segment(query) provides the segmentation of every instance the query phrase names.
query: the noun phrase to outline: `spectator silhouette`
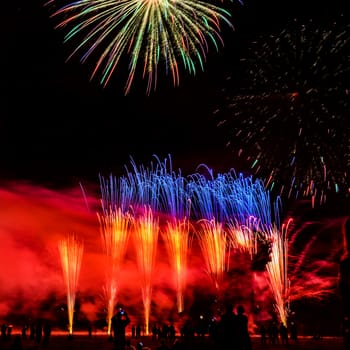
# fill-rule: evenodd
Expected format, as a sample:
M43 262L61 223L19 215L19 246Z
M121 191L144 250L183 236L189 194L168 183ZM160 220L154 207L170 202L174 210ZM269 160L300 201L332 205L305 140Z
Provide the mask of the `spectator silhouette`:
M44 335L43 340L43 345L46 346L48 345L51 334L51 325L49 321L46 321L44 325L43 331Z
M237 310L236 321L236 325L237 345L237 349L242 350L249 350L252 348L250 334L249 336L248 325L248 318L246 314L245 315L245 310L243 306L239 305L236 310Z
M278 327L276 323L277 322L272 322L269 327L268 331L269 341L270 344L278 344Z
M87 325L88 337L91 338L92 338L92 324L90 320Z
M218 324L218 345L219 349L227 349L236 348L237 342L237 322L236 315L233 310L233 304L226 304L226 312L222 315L220 320Z
M29 338L32 340L36 339L35 338L35 332L36 332L34 323L32 322L30 325L30 334Z
M296 342L298 341L297 326L295 322L291 322L290 327L290 339Z
M10 323L10 325L8 325L7 330L7 338L10 339L11 339L12 331L13 327Z
M171 323L168 330L169 332L169 338L171 342L174 342L176 335L176 331L175 327L173 323Z
M40 343L42 338L43 327L42 324L41 320L38 320L35 328L35 339L36 343Z
M138 324L136 327L135 333L135 337L138 338L142 337L141 336L141 326Z
M152 340L155 340L153 341L157 340L158 334L158 329L155 323L152 328Z
M260 338L262 344L266 344L266 334L267 332L265 327L262 323L259 330L261 338L261 340Z
M26 323L25 326L24 324L21 330L22 339L26 339L27 337L27 331L28 327Z
M2 340L6 340L7 336L7 325L5 322L3 325L2 323L1 330L1 338Z
M114 341L115 349L118 350L125 350L126 338L126 328L129 323L130 323L130 319L126 311L119 309L117 313L112 317L112 325L114 336Z
M22 339L20 335L16 335L13 342L10 347L10 350L22 350L23 348L22 343Z
M125 345L125 350L136 350L136 347L132 345L130 340L126 340Z
M284 323L282 321L280 325L279 332L282 346L283 345L288 345L288 329Z
M168 346L166 344L165 339L162 339L160 342L160 346L157 347L156 350L170 350Z

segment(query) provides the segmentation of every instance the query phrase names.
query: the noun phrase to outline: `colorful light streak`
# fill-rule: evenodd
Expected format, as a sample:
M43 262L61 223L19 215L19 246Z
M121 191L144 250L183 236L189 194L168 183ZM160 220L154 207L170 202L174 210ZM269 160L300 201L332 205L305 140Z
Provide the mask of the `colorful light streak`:
M290 221L285 225L282 225L281 231L275 226L268 232L266 232L266 236L272 241L271 249L271 260L266 265L266 270L269 282L274 299L275 308L281 322L286 326L288 318L290 306L289 304L290 300L290 281L288 277L288 237L287 239L288 228Z
M67 296L68 322L68 330L70 335L74 334L73 333L73 322L74 312L76 293L77 290L79 277L84 247L83 243L74 235L69 235L67 238L60 241L58 246L59 250L64 280L66 286Z
M188 302L184 310L190 308L194 288L208 289L208 282L203 276L203 271L211 276L214 286L223 289L223 297L233 298L240 294L239 289L260 291L261 311L272 299L278 315L283 321L287 316L288 310L285 305L304 299L322 300L336 293L337 273L337 252L333 239L338 236L338 247L342 247L343 239L340 228L337 232L335 220L326 224L332 226L331 234L323 229L321 224L314 225L309 232L310 225L302 226L288 238L288 248L283 244L287 242L276 228L280 226L277 203L272 216L268 195L264 194L260 182L225 174L207 179L199 174L186 178L159 163L152 168L136 167L122 180L127 188L119 191L119 180L113 179L113 184L104 184L102 212L98 213L102 240L108 238L102 255L96 244L97 221L96 216L87 211L80 194L69 198L58 193L50 194L36 190L25 202L41 220L33 220L27 209L20 212L21 223L7 217L12 210L21 206L24 190L17 192L13 198L6 192L0 191L1 197L6 205L1 207L2 218L0 225L1 232L7 232L14 226L13 232L3 235L0 258L4 255L2 265L11 260L9 275L28 275L28 269L18 267L21 260L13 261L7 252L15 247L30 261L36 261L30 251L37 246L31 242L23 253L23 248L31 239L34 232L46 231L52 221L58 222L55 231L67 226L77 228L84 233L84 241L88 242L84 262L88 265L79 286L82 293L91 296L102 283L96 283L103 274L110 274L105 264L107 255L112 257L115 243L112 233L116 226L130 233L134 239L134 246L137 269L130 253L122 268L120 284L106 284L106 294L113 295L126 290L128 295L121 294L121 302L125 305L130 305L130 314L139 318L139 287L141 285L145 321L160 319L167 313L175 318L172 302L176 297L178 306L181 294ZM238 277L240 283L231 290L226 287L235 282L236 272L249 276L252 271L245 251L251 251L254 258L257 231L261 240L273 240L268 279L263 279L262 274L251 280ZM241 230L244 237L237 236L236 247L228 274L224 276L226 259L234 243L229 228ZM177 295L171 293L162 277L177 275ZM177 259L185 254L189 229L194 235L187 252L191 258L191 267ZM48 245L53 242L57 250L57 235L50 230L50 235L44 234L40 237ZM156 257L158 247L172 250L169 255L170 264L164 263L164 256ZM100 306L92 300L89 306L82 306L85 312L98 312ZM123 214L129 213L134 223L128 229L123 226L124 220ZM9 277L2 277L7 283L5 287L16 291L15 281ZM29 285L34 285L36 279L48 281L48 273L30 278ZM45 262L45 252L35 252L50 269L50 263ZM58 209L58 215L47 214L48 207ZM188 276L191 282L182 289L183 278ZM57 281L46 288L58 292ZM10 237L24 237L14 243ZM43 287L32 289L43 294ZM322 244L327 239L334 247ZM0 310L2 316L5 312L1 301ZM158 240L158 232L163 234L163 240ZM112 299L110 310L114 306L116 299ZM251 301L242 296L248 306ZM1 271L1 276L5 276L7 271ZM75 218L67 220L67 214ZM152 299L157 300L157 304L152 304ZM121 257L117 265L122 265ZM166 238L171 236L171 243ZM67 292L67 297L74 292ZM93 320L95 315L88 316ZM248 216L248 221L242 220Z
M185 310L184 301L184 297L186 286L187 259L189 248L189 241L190 225L189 220L185 218L183 221L175 220L168 222L163 232L163 236L167 249L170 260L175 276L175 280L177 299L177 309L179 313L183 312Z
M154 269L155 265L159 231L159 218L154 216L151 207L144 207L144 212L135 218L133 235L138 267L141 279L140 278L141 284L142 296L144 308L145 333L149 335L149 328L150 308L152 297L152 290Z
M163 171L159 177L159 180L161 189L160 194L160 205L162 209L166 213L166 223L161 231L175 276L175 282L177 298L177 309L179 313L184 312L184 296L186 285L187 257L189 248L190 223L189 219L191 202L186 191L186 181L181 175L173 172L171 163L168 171L165 163L163 163Z
M123 177L118 178L111 176L107 179L100 175L100 188L102 197L101 202L102 213L97 213L99 223L103 250L106 257L106 281L104 289L107 302L107 332L111 335L111 323L117 302L118 294L118 281L120 277L120 273L129 241L130 228L133 218L129 211L131 206L133 194L133 187L129 186L127 179Z
M147 78L147 94L157 86L157 76L161 70L159 66L163 60L166 76L170 73L174 87L178 86L180 79L180 62L189 73L195 74L197 63L203 70L206 57L211 44L218 50L223 41L220 35L220 21L232 28L229 12L218 6L196 0L184 0L180 2L173 0L145 1L125 0L121 1L107 0L82 0L77 2L71 2L55 11L51 17L63 18L56 27L67 29L65 42L77 39L77 45L69 59L78 52L82 52L82 62L95 55L99 56L92 74L92 78L101 73L100 83L104 86L108 84L117 66L122 65L125 58L129 57L128 67L129 71L125 88L125 94L129 94L133 79L141 73L142 78ZM52 0L46 4L53 4Z
M204 219L199 221L198 222L199 228L197 232L197 235L199 239L199 242L205 262L206 268L209 275L213 280L214 284L219 296L226 266L227 262L226 258L227 244L227 235L223 229L223 225L215 221L215 219L209 220Z
M226 230L228 237L229 242L232 247L244 253L248 253L252 259L257 252L257 245L256 243L257 239L254 228L257 225L253 222L256 220L253 216L247 220L247 225L240 225L232 219L227 222L226 226Z
M223 104L214 112L220 119L218 125L229 131L227 143L237 161L264 181L270 190L286 199L310 198L314 204L324 204L327 198L327 193L347 192L349 188L349 132L350 126L348 117L349 103L349 59L350 46L349 33L349 24L342 15L327 21L294 19L280 32L274 32L254 38L246 55L241 61L243 76L242 83L239 88L231 85L229 80L224 90Z
M105 294L107 298L107 322L108 326L107 333L111 334L111 323L117 301L118 281L128 244L131 226L133 218L129 213L125 213L120 209L110 209L109 213L104 211L103 215L97 213L100 226L100 230L103 249L107 259L106 263L106 277Z

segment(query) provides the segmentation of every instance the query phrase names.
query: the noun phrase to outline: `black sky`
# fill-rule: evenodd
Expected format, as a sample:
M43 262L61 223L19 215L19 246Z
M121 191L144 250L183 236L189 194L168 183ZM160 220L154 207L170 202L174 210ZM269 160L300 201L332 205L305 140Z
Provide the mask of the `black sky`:
M161 80L157 90L146 97L144 82L135 82L129 96L123 96L123 81L119 83L117 78L104 90L95 81L89 82L90 64L81 65L76 58L66 64L65 60L69 53L68 47L62 43L64 33L53 28L55 22L49 18L49 12L39 0L14 0L2 5L0 16L0 34L1 64L0 87L1 98L0 111L0 179L22 179L45 183L66 183L87 179L96 180L99 173L119 173L132 156L138 163L146 164L153 160L153 153L163 158L171 154L175 168L180 167L186 172L193 172L198 164L205 163L217 171L224 171L231 167L240 167L236 164L231 164L231 155L225 147L224 135L216 127L216 122L212 114L221 100L221 91L225 78L233 73L239 82L239 72L238 61L249 42L255 35L282 27L294 17L321 18L342 12L346 2L342 0L331 1L301 0L287 2L274 0L264 1L258 0L248 1L242 6L224 0L223 5L230 8L235 31L223 30L225 45L219 52L210 51L204 71L190 77L182 71L180 87L174 88L168 80ZM124 70L121 65L117 70Z

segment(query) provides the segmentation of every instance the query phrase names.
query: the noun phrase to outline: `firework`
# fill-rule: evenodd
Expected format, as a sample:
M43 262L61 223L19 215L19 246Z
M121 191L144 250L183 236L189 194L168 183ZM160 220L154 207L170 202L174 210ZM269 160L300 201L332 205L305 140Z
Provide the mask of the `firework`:
M152 293L153 274L154 270L156 255L158 241L159 227L159 219L153 215L153 210L149 207L144 207L144 213L135 218L134 233L134 240L136 252L138 267L141 277L141 285L144 308L145 330L146 334L149 334L149 325L150 309Z
M97 214L99 222L103 249L106 257L106 282L104 290L107 301L107 333L111 334L111 323L118 295L118 281L122 264L124 259L129 239L130 229L132 222L132 217L128 210L130 209L133 192L133 188L129 186L127 180L123 177L118 178L110 176L108 180L100 175L100 186L102 197L101 204L102 212Z
M219 124L228 131L228 147L258 176L263 179L267 187L285 198L311 197L323 203L329 190L339 191L348 189L350 156L348 138L350 127L348 116L350 69L349 60L350 48L349 25L343 25L340 21L319 25L311 21L304 24L295 21L279 33L260 37L252 43L251 50L242 61L243 81L240 88L229 86L225 89L226 100L223 108L216 111L220 120Z
M139 207L142 213L145 206L150 206L153 211L158 211L160 203L159 204L160 192L160 183L159 178L160 174L164 171L164 165L166 168L166 164L161 163L157 157L157 165L151 162L149 167L142 166L138 166L132 158L131 161L131 171L126 166L127 174L127 179L129 186L133 188L133 194L132 198L133 204L133 211L137 211Z
M129 184L127 178L122 176L120 178L110 175L107 179L100 175L99 177L100 185L101 197L102 195L101 204L101 208L103 213L109 214L112 209L112 211L120 209L123 212L127 212L130 208L133 199L134 193L134 187Z
M77 290L83 252L83 243L77 239L76 235L69 235L66 239L59 241L59 250L63 274L67 292L68 323L69 331L70 336L73 332L73 320L76 292Z
M208 297L213 284L220 288L220 298L215 300L215 305L204 304L205 310L218 305L219 300L237 300L238 297L244 305L252 305L251 316L258 322L270 318L270 301L274 304L277 315L281 320L287 317L290 303L296 314L305 312L312 301L334 308L334 301L339 291L339 261L345 259L341 226L344 225L344 217L328 217L328 208L323 207L315 221L315 209L310 217L301 201L301 212L293 210L293 232L288 224L288 238L280 232L278 214L274 221L268 195L264 191L262 182L230 174L221 174L215 177L209 173L204 177L197 174L185 180L180 173L175 173L168 166L158 165L150 168L134 167L134 171L123 179L128 189L121 189L119 179L112 178L110 183L104 182L102 210L99 212L101 236L96 236L96 215L86 215L80 193L77 195L75 191L65 194L40 189L37 187L18 186L0 192L2 203L7 203L0 212L5 212L0 223L0 230L4 233L0 247L3 265L9 268L1 270L1 276L6 283L6 290L0 292L8 307L2 307L3 317L18 298L18 291L23 291L23 305L30 306L22 312L33 312L33 304L27 299L35 293L37 318L45 318L42 306L47 304L48 291L57 291L57 280L52 276L52 262L43 250L36 250L38 237L48 244L57 244L55 233L60 227L74 226L84 233L84 277L78 289L83 297L80 304L79 315L73 311L80 261L77 244L61 243L61 261L63 267L64 281L67 286L70 332L72 332L72 319L100 319L101 305L96 303L93 294L101 292L101 285L95 282L105 273L109 276L118 276L118 268L111 274L113 263L106 268L102 260L113 261L117 237L112 232L119 227L124 233L127 230L123 214L129 213L133 217L130 238L135 238L135 254L132 248L128 257L130 263L124 264L122 273L127 278L138 273L140 277L120 280L116 277L116 283L106 283L106 295L115 296L125 286L129 293L118 296L118 303L128 304L133 317L139 318L141 288L145 311L143 315L147 321L150 310L154 320L161 322L170 316L176 322L177 316L174 314L169 302L174 293L157 276L177 277L178 295L194 296L194 302L199 304L188 305L185 298L185 311L190 313L202 303L200 294L198 298L196 292L202 292ZM213 280L199 280L189 286L182 284L187 271L201 276L204 268ZM187 266L182 256L186 257L189 217L191 225L189 257L202 260L199 265ZM165 248L160 240L157 240L158 232L163 234L171 264L164 264L165 256L158 255L158 247ZM35 267L35 274L20 274L24 279L13 279L13 276L27 270L26 264ZM232 253L231 266L225 268L224 256ZM262 257L261 269L252 270L253 262ZM8 224L20 217L20 230ZM53 220L58 225L53 232L46 232ZM33 208L30 217L26 217L28 204ZM103 241L103 252L98 248L98 239ZM241 230L241 235L230 233L230 229ZM111 299L110 310L117 299ZM146 204L148 202L159 209L155 209ZM336 206L339 209L344 203L339 203ZM118 267L122 262L116 258ZM181 288L189 288L180 293Z
M98 214L103 248L107 259L106 277L105 294L108 301L107 305L107 321L108 327L107 331L109 335L111 331L111 323L117 298L118 286L118 281L129 238L130 228L132 221L132 217L129 213L125 213L120 209L111 210L103 215Z
M257 252L257 250L255 230L251 227L256 225L255 224L251 225L251 221L255 222L256 218L251 217L252 220L247 221L247 225L242 225L238 224L234 219L228 221L226 231L228 235L228 238L232 247L239 250L243 253L248 253L252 259Z
M205 262L207 271L213 280L216 289L219 293L223 279L226 268L227 235L223 229L223 225L213 219L209 220L203 219L198 222L199 226L199 230L197 232L202 253L205 258Z
M267 262L266 266L266 270L269 282L275 303L274 303L276 311L279 316L281 322L285 325L287 325L287 320L289 311L290 281L288 278L288 243L287 234L289 222L287 224L282 226L281 231L275 226L268 232L266 234L272 241L271 250L270 261Z
M220 34L220 21L231 27L230 14L224 9L205 2L194 0L186 0L179 2L174 0L160 1L145 1L125 0L121 1L107 0L83 0L67 4L54 12L53 16L63 18L57 27L68 29L65 41L76 39L78 43L71 56L81 52L83 62L95 54L99 57L93 70L92 77L100 73L100 82L103 86L107 85L117 66L129 56L129 61L128 65L129 71L125 88L125 94L129 93L134 77L140 73L142 77L147 79L147 93L156 88L159 62L164 61L166 75L170 72L174 86L179 85L180 61L186 70L193 74L196 73L196 64L203 68L210 44L218 49L218 43L223 44ZM54 3L50 0L48 4Z
M177 293L177 306L178 312L184 311L184 293L186 282L187 257L189 246L189 241L190 225L189 221L190 209L190 202L186 190L186 181L182 176L176 174L170 169L169 174L164 174L160 176L161 186L161 194L162 208L167 218L165 227L162 232L167 249L171 264L175 273L175 282Z
M197 220L198 228L196 232L205 262L207 272L212 279L217 292L219 293L227 265L226 255L227 249L227 236L222 223L223 215L223 209L221 199L215 191L215 179L208 180L203 176L196 173L193 177L194 181L189 183L188 189L193 199L193 207Z
M324 300L331 295L335 294L339 281L338 271L339 267L337 260L340 253L329 246L323 246L322 242L323 238L330 236L327 231L328 223L322 225L318 222L309 221L305 223L301 223L299 228L298 225L289 236L288 245L288 272L292 287L290 290L290 300L293 302L306 298L319 301Z

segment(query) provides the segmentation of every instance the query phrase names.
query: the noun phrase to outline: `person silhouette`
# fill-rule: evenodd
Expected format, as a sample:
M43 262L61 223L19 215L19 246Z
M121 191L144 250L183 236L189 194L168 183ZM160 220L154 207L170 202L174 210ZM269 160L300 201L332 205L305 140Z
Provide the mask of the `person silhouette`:
M116 350L125 350L126 338L126 328L130 322L130 319L126 311L121 308L119 308L117 313L112 317L112 326L114 337L114 345Z
M291 322L290 327L290 339L296 342L298 341L298 339L297 326L295 322Z
M266 335L267 331L264 325L265 324L261 324L259 331L260 332L261 340L260 338L261 344L266 344Z
M41 320L39 319L36 324L35 331L35 341L36 343L40 343L42 338L43 328L43 326Z
M20 335L16 335L13 342L10 347L10 350L22 350L23 348L22 343L22 339Z
M236 323L237 345L237 349L242 350L251 350L252 346L251 344L251 340L248 329L248 318L246 314L245 315L245 310L243 306L239 305L236 309L237 313L236 318Z
M43 330L44 337L43 338L43 344L44 346L48 346L50 337L51 335L51 325L49 321L47 320L44 325Z
M230 349L236 348L237 340L237 336L236 315L233 310L233 304L230 303L226 305L226 311L221 317L217 327L218 335L217 333L218 349Z
M283 345L288 345L288 329L286 325L282 322L281 323L279 328L279 332L282 346Z

